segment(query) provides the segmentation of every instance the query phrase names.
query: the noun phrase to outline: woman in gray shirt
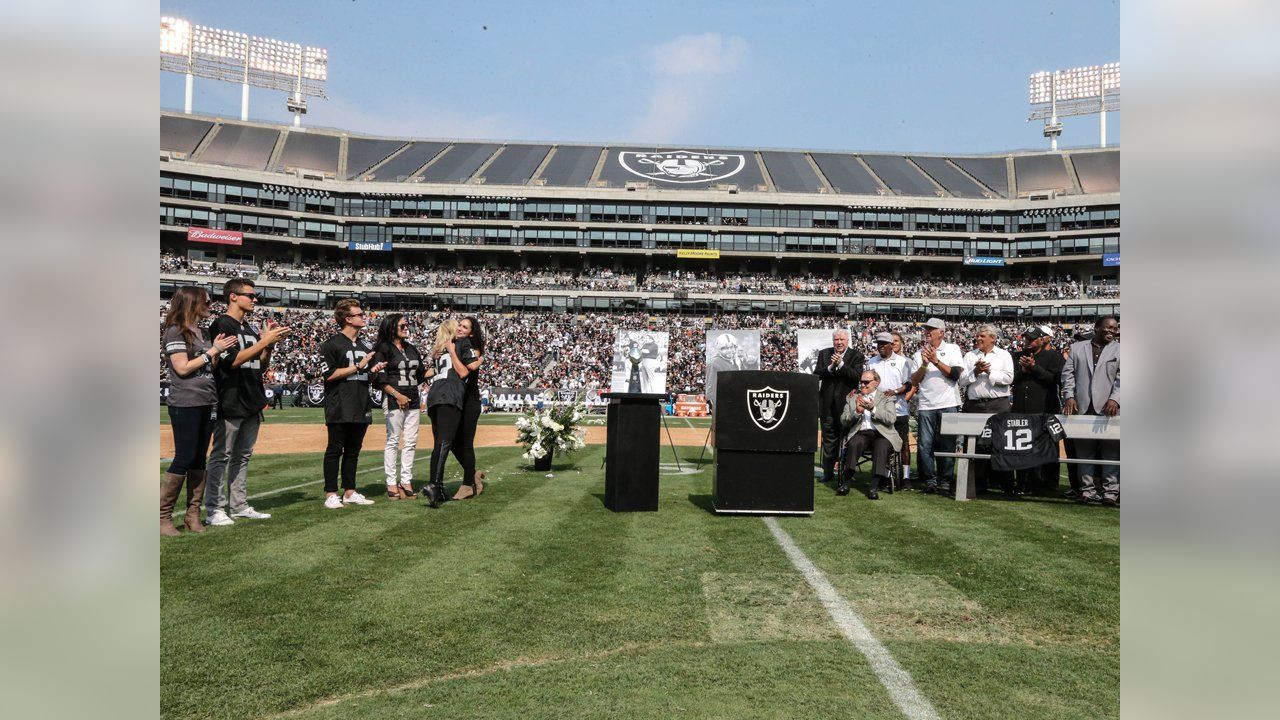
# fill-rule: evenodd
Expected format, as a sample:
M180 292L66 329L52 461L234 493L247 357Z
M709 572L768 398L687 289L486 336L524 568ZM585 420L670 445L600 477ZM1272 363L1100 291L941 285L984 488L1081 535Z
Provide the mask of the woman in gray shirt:
M206 462L213 425L212 413L217 397L212 369L223 352L237 345L236 337L219 334L210 345L198 326L210 313L210 297L204 289L196 287L182 287L175 292L163 324L161 346L170 380L167 402L175 448L174 457L165 475L161 490L160 533L165 537L179 534L172 521L172 513L185 482L188 494L184 525L191 532L204 532L199 519L199 506L203 496Z

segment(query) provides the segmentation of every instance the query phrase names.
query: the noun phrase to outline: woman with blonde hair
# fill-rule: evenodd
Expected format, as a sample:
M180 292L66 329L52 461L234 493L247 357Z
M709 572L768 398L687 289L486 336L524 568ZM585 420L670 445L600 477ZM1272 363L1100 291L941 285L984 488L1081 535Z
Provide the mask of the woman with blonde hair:
M461 421L465 398L465 386L463 380L471 372L459 357L455 343L458 329L458 320L449 319L442 322L437 331L431 354L434 370L429 379L429 388L426 402L433 438L429 481L422 491L432 509L449 499L446 494L443 481L445 464L454 444Z
M218 334L210 344L199 326L210 314L210 297L202 287L187 286L178 289L171 300L163 325L161 345L170 379L169 393L166 399L175 449L161 488L160 533L166 537L180 534L172 523L172 513L184 484L187 490L187 503L184 520L186 530L197 533L205 531L199 519L199 508L205 487L206 463L213 428L212 411L218 400L212 368L218 363L221 354L238 344L237 337Z

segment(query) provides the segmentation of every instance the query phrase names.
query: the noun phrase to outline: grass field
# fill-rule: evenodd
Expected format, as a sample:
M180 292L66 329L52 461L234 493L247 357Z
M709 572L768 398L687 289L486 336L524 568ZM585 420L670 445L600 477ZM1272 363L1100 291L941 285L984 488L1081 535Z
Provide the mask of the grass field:
M865 657L840 632L760 518L716 516L710 510L712 465L697 466L698 448L679 448L687 474L677 474L669 448L664 453L659 513L615 514L603 508L602 447L595 446L554 466L551 475L529 471L516 448L484 449L479 458L492 475L485 495L432 510L418 501L385 501L381 492L380 455L362 456L361 490L378 504L333 511L322 508L319 454L255 456L248 483L253 505L274 517L162 541L161 706L165 718L701 718L903 718ZM1119 699L1119 513L1052 500L958 502L917 493L901 493L873 502L818 486L815 516L777 521L851 605L943 718L1117 718ZM426 475L426 456L420 452L416 475Z

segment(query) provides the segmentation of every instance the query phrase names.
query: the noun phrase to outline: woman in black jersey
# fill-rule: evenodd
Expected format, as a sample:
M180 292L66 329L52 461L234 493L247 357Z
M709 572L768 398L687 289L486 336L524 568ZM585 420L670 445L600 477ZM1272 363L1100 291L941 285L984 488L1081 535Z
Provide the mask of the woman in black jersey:
M369 377L382 371L386 362L373 363L374 352L358 335L367 325L368 319L356 300L347 298L336 305L334 317L341 330L320 345L321 372L325 382L325 419L328 437L323 466L326 509L340 509L349 504L368 505L374 504L356 490L356 468L362 443L371 420L369 386ZM338 480L340 463L343 497L338 497Z
M378 360L386 362L386 368L375 385L384 391L383 405L386 430L386 444L384 450L384 468L388 499L407 499L413 497L412 474L418 436L421 405L419 387L425 380L423 363L419 352L409 340L409 326L404 316L397 312L386 316L380 323L375 349ZM400 465L397 477L397 457ZM398 447L403 437L403 448Z
M453 453L463 467L463 483L454 495L454 501L469 498L483 493L485 472L477 472L474 448L474 441L481 410L479 386L479 371L484 351L484 341L479 322L475 317L466 317L459 322L456 345L457 354L469 372L464 379L465 392L460 424L453 445Z
M453 446L459 427L463 408L465 391L464 380L470 371L459 358L455 344L458 322L452 319L441 322L432 349L434 372L429 379L430 385L427 398L428 415L431 421L433 440L429 482L422 492L433 509L449 499L446 495L443 481L445 464Z

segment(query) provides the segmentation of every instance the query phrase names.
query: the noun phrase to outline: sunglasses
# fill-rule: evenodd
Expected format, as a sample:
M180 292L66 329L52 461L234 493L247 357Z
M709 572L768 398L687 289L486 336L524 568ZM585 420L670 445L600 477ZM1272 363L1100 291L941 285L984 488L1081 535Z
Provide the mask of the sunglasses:
M364 317L366 313L362 312L357 312L355 313L350 313L346 316L349 318Z
M256 300L258 296L257 293L250 292L246 293L232 293L243 297L247 297L253 300Z
M407 323L400 323L395 327L400 328L407 328L409 327Z
M858 385L868 385L873 383L877 381L873 380L860 380Z

